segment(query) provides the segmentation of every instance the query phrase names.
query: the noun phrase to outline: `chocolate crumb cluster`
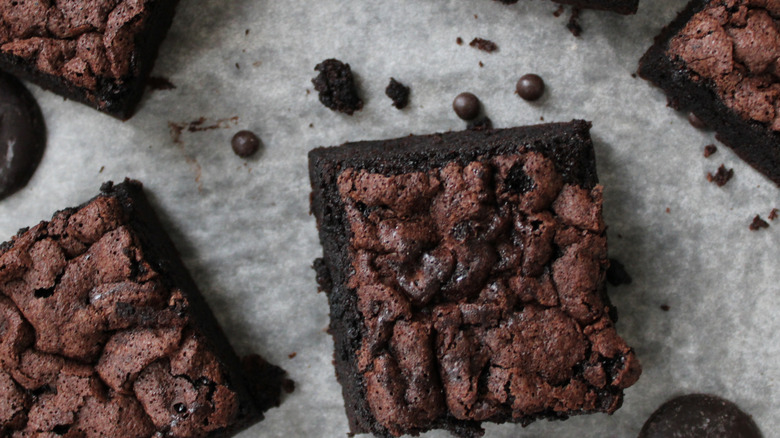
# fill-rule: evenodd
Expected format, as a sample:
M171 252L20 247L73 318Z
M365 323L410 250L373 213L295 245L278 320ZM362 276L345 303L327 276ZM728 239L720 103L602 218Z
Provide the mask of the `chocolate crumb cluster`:
M81 208L64 210L0 246L0 436L17 438L39 436L147 438L151 436L204 437L233 425L240 413L239 396L231 385L225 368L191 318L189 297L171 284L147 258L118 198L101 195Z
M338 189L351 232L349 250L352 271L347 286L355 291L365 330L357 356L357 369L363 376L367 401L376 420L393 435L426 429L444 414L463 421L513 420L525 423L556 411L561 417L574 412L615 411L622 403L622 389L635 383L642 369L632 349L616 334L603 286L607 267L605 226L601 216L602 190L565 183L552 162L538 152L498 155L463 164L454 162L430 170L389 176L347 167L338 177Z
M363 102L358 94L353 75L350 66L336 59L327 59L314 68L320 74L312 80L315 90L319 92L319 99L321 103L331 110L340 112L351 115L356 111L362 110Z
M706 4L669 43L669 54L680 59L697 75L693 80L711 82L725 104L744 118L765 124L773 131L780 131L780 70L778 64L780 57L780 8L776 2L760 0L713 0Z

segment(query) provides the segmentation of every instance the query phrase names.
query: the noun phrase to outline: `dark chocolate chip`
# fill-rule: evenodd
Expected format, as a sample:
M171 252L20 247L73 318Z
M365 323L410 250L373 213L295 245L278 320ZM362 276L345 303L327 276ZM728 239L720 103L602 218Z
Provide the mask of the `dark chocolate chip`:
M385 90L385 94L393 101L393 105L398 109L404 109L408 104L409 100L410 88L392 78L391 78L389 83Z
M46 131L41 112L34 98L22 84L12 76L0 73L0 199L7 197L26 185L40 162L46 143Z
M691 394L669 400L656 410L647 421L641 431L638 438L672 438L676 437L693 438L761 438L762 434L750 416L741 410L734 403L713 395L699 394Z
M700 119L697 115L692 112L688 114L688 120L691 125L697 129L704 130L708 129L708 127L706 123Z
M260 139L252 132L247 130L243 130L236 133L231 140L231 145L234 153L240 157L245 158L252 156L260 149Z
M530 101L538 100L544 94L545 88L545 84L542 78L535 74L526 74L519 79L516 85L516 93L525 100Z
M717 152L717 147L713 144L709 144L711 145L706 145L704 149L704 157L707 158Z
M478 117L481 111L481 105L479 99L473 94L469 92L465 92L458 95L454 100L452 105L455 112L460 118L467 121L472 120Z

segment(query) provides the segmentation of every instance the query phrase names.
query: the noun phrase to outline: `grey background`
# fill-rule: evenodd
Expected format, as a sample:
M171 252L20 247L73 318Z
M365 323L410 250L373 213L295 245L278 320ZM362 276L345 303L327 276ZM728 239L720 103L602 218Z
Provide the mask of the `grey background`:
M649 414L668 397L687 392L712 392L733 400L752 413L768 438L780 431L777 382L780 371L778 267L779 221L760 233L747 230L752 217L780 206L778 188L723 147L709 160L702 157L702 148L715 138L690 127L684 117L667 108L664 95L631 74L656 33L684 6L685 0L644 0L636 17L589 11L582 13L583 36L575 39L564 27L569 12L556 19L552 2L524 0L510 7L490 0L182 0L173 26L161 50L154 74L168 78L177 89L147 93L136 116L124 123L31 86L46 116L50 140L43 162L27 188L0 203L0 235L9 237L19 228L51 216L54 210L84 202L96 193L102 181L130 176L144 182L180 251L237 350L242 353L256 351L288 370L298 387L266 420L243 433L241 437L341 437L348 431L340 389L334 377L325 295L317 294L311 263L321 253L313 219L308 213L307 151L316 146L460 129L465 125L449 109L453 96L468 89L479 96L496 127L581 118L592 120L609 230L611 256L623 261L635 282L610 291L621 315L617 330L636 348L645 370L641 380L627 391L624 407L613 416L595 415L555 423L539 422L525 429L515 425L487 425L488 437L634 437ZM332 56L351 64L359 79L366 108L352 117L334 113L319 104L310 82L315 64ZM266 144L263 154L246 162L233 155L228 142L237 129L254 129ZM544 76L550 90L541 102L529 105L513 94L516 78L530 71ZM182 134L180 145L173 142L168 124L207 118L207 122L238 116L226 129ZM410 107L402 112L393 108L383 92L391 76L413 87ZM704 178L722 163L735 169L736 177L721 189ZM478 36L495 41L501 49L491 55L454 42L459 35L466 43ZM434 431L425 437L448 436Z

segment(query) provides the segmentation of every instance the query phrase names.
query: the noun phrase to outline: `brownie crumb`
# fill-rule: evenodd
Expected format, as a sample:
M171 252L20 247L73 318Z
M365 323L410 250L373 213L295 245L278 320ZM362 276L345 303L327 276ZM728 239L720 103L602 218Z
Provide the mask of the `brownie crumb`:
M170 80L164 77L158 76L150 76L147 80L147 86L152 90L169 90L177 88Z
M392 76L389 83L386 88L385 93L393 102L393 106L400 110L404 108L408 105L409 100L410 88L401 83L397 81Z
M665 211L668 215L669 214L671 213L671 210L668 206Z
M489 40L481 38L474 38L469 44L470 46L486 52L491 53L498 50L498 45L495 43Z
M478 64L480 68L484 67L484 63L481 61L479 61Z
M316 71L320 72L318 76L312 80L315 90L319 92L319 99L321 103L331 110L340 112L350 115L363 108L363 102L359 97L350 66L336 59L327 59L315 67Z
M295 358L297 356L297 352L293 352L289 354L288 353L288 358L291 359Z
M467 128L471 130L480 131L493 129L493 125L491 119L487 117L483 117L481 118L467 123Z
M462 38L461 37L457 37L456 39L456 43L459 45L463 45L463 41L464 42Z
M717 148L714 144L710 144L705 146L704 151L704 157L707 158L716 153L717 152Z
M760 215L756 215L753 220L749 227L750 231L756 231L760 229L770 228L769 227L769 223L768 223L761 218Z
M773 208L769 214L768 217L769 220L774 221L778 216L778 210L777 208Z
M553 16L556 17L556 18L561 16L565 10L563 5L559 5L557 9L553 12Z
M637 73L632 73L631 76L632 78L636 79L637 77Z
M729 180L733 177L734 173L733 169L726 169L723 163L718 169L715 174L709 173L707 175L707 180L716 184L720 187L724 186Z
M625 269L625 267L622 263L615 259L609 259L610 265L606 273L606 279L612 286L629 285L632 283L632 278Z
M665 311L663 312L668 312L670 310L670 306L665 304L664 304L660 306L661 310Z
M582 29L579 23L580 8L572 8L571 15L568 22L566 26L569 31L576 37L580 37L582 33Z

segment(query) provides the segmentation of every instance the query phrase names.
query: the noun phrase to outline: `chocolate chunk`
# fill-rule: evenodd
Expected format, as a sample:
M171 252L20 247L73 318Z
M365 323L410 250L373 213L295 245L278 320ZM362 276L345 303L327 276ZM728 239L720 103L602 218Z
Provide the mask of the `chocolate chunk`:
M42 157L46 143L46 130L41 112L36 101L26 88L16 78L0 72L0 199L7 197L25 186L32 176Z
M385 93L393 102L393 104L397 109L401 109L405 108L408 104L409 100L410 88L397 81L391 77L390 82L386 88Z
M761 218L760 215L756 215L753 220L751 224L749 225L749 229L752 231L757 231L761 229L764 229L769 228L769 223L768 223Z
M338 111L350 115L363 108L363 101L360 99L350 66L336 59L328 59L314 67L320 74L312 80L315 90L319 92L319 99L322 104L334 111Z
M498 48L497 44L489 40L480 38L474 38L469 44L470 46L489 53L496 51Z
M692 394L674 398L661 405L650 417L644 425L638 438L670 438L674 437L697 438L762 438L762 434L751 417L732 402L713 395L699 394Z
M535 74L526 74L519 79L516 85L516 93L525 100L530 101L536 101L543 96L545 89L545 84L542 78Z
M773 208L770 212L768 216L768 219L772 221L774 221L778 216L778 210L777 208Z
M723 163L718 169L715 174L709 173L707 175L707 180L716 184L721 187L728 183L734 175L733 169L726 169Z
M710 144L705 146L703 155L706 159L717 152L717 148L714 144Z
M691 112L688 115L688 120L691 126L695 127L695 128L700 130L704 130L708 128L707 124L702 120L695 114L695 113Z
M245 158L252 156L259 150L261 143L256 134L251 131L243 130L236 133L231 140L231 146L235 154L240 157Z
M478 98L473 94L469 92L465 92L458 95L454 100L452 105L455 112L461 119L468 121L475 119L481 114L481 104Z

